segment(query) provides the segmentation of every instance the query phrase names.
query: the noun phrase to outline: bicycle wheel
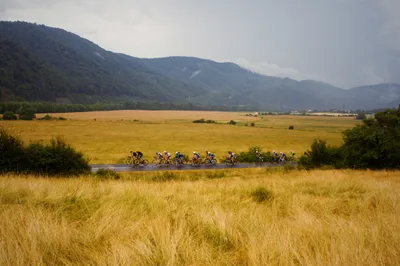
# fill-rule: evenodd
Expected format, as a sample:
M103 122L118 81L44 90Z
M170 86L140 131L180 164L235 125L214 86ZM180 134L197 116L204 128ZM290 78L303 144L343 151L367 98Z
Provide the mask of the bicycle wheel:
M130 165L132 164L132 159L129 155L124 161L125 164Z
M141 164L141 165L146 166L148 165L148 160L146 159L142 159Z

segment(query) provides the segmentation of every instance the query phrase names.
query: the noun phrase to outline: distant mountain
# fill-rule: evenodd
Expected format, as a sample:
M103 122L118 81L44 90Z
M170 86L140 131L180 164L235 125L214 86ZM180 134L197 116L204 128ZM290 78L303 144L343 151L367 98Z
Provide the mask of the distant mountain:
M219 63L209 60L190 57L172 57L152 59L142 59L107 51L95 44L74 34L59 29L23 22L0 22L0 81L1 101L20 100L38 101L36 100L82 103L91 103L99 101L144 100L167 102L188 102L218 105L246 105L278 110L311 109L349 109L371 109L397 106L400 101L400 84L380 84L344 90L325 83L311 80L298 81L288 78L281 78L261 75L250 71L232 63Z
M85 102L93 100L110 99L128 99L184 102L186 96L194 96L205 94L204 90L176 80L172 80L146 68L139 59L124 56L107 51L89 41L78 36L60 29L22 22L0 22L0 35L3 39L17 44L29 53L31 60L38 64L45 63L47 67L43 73L46 73L47 69L52 69L66 81L62 91L55 87L51 89L38 82L28 81L30 87L42 87L41 92L34 97L28 94L20 95L18 91L12 86L5 87L5 84L19 83L24 82L20 76L9 76L6 81L2 81L3 90L14 92L16 98L24 98L28 100L55 100L60 97L68 99L73 102ZM18 58L18 50L10 51L6 45L1 45L2 54L7 54ZM16 61L7 67L18 70L17 64L25 64L21 61ZM36 71L34 67L26 67L26 70ZM49 71L46 75L52 76L53 72ZM0 61L7 61L8 59L4 57Z

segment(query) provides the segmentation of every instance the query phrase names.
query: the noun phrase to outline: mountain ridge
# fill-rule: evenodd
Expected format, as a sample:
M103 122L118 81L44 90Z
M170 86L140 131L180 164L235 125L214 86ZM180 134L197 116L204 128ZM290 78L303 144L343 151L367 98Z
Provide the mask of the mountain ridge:
M217 62L207 59L185 56L172 56L161 58L139 58L124 54L107 51L91 41L64 30L25 22L0 22L1 54L4 65L0 64L0 85L2 93L1 101L7 101L11 99L56 101L61 96L73 103L91 103L99 101L117 101L126 100L176 102L189 102L214 105L248 105L279 110L312 109L340 109L344 106L349 109L370 109L390 107L400 102L400 85L394 83L390 85L384 84L367 85L346 90L321 81L307 80L298 81L290 78L282 78L262 75L231 62ZM33 67L36 63L43 66L35 78ZM17 48L13 50L3 42L14 43ZM25 74L32 78L27 80L22 78ZM17 56L26 53L26 59ZM50 82L54 87L45 85ZM24 94L19 88L25 88ZM15 72L19 75L9 75ZM36 93L26 93L30 90Z

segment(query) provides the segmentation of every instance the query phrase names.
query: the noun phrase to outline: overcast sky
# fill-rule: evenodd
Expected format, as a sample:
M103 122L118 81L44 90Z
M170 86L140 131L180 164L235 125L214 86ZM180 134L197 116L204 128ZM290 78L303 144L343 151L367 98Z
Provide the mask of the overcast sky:
M316 79L346 88L360 85L384 82L400 82L400 0L196 0L0 0L0 20L21 20L62 28L75 33L96 43L108 50L125 53L137 57L160 57L176 55L201 57L218 61L231 61L263 74L301 79Z

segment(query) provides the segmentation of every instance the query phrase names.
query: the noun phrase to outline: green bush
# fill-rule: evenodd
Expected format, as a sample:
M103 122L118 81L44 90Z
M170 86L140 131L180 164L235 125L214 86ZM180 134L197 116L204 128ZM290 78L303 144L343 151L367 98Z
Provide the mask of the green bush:
M16 120L18 119L17 115L14 112L8 111L3 114L3 119L6 120Z
M83 154L77 151L60 138L52 139L49 144L37 143L32 143L25 147L21 139L10 134L5 129L0 129L0 172L16 172L58 175L74 175L86 173L90 171L88 160L84 158Z
M255 123L253 121L250 125L252 126L250 127L254 127L255 125Z
M193 123L216 123L216 121L212 120L198 119L200 120L194 120Z
M231 120L227 123L231 125L236 125L237 122L233 120Z
M22 120L32 120L36 118L36 114L35 116L36 110L28 106L23 106L18 110L19 118Z
M337 168L341 168L345 166L344 159L344 155L342 147L336 147L327 145L326 141L322 140L314 140L311 146L311 151L307 151L304 155L299 158L299 164L301 168L310 169L320 167L324 165L331 165Z
M0 172L14 172L23 171L26 167L26 156L24 146L22 141L20 137L13 136L3 128L0 128Z
M53 117L47 114L43 117L38 119L39 120L52 120L53 118Z
M95 174L95 177L102 180L111 179L119 180L121 176L120 175L120 174L115 171L114 170L101 168L102 169L97 170Z
M271 162L273 157L271 153L269 152L262 152L262 148L259 146L251 146L247 152L242 152L237 155L237 157L238 161L242 162L246 162L253 163L259 162L259 160L256 153L257 149L262 154L264 162Z
M259 187L255 189L251 192L251 194L252 198L258 203L263 203L261 202L269 201L273 200L274 197L272 192L263 187Z
M57 120L68 120L66 118L62 117L57 117L56 121Z

